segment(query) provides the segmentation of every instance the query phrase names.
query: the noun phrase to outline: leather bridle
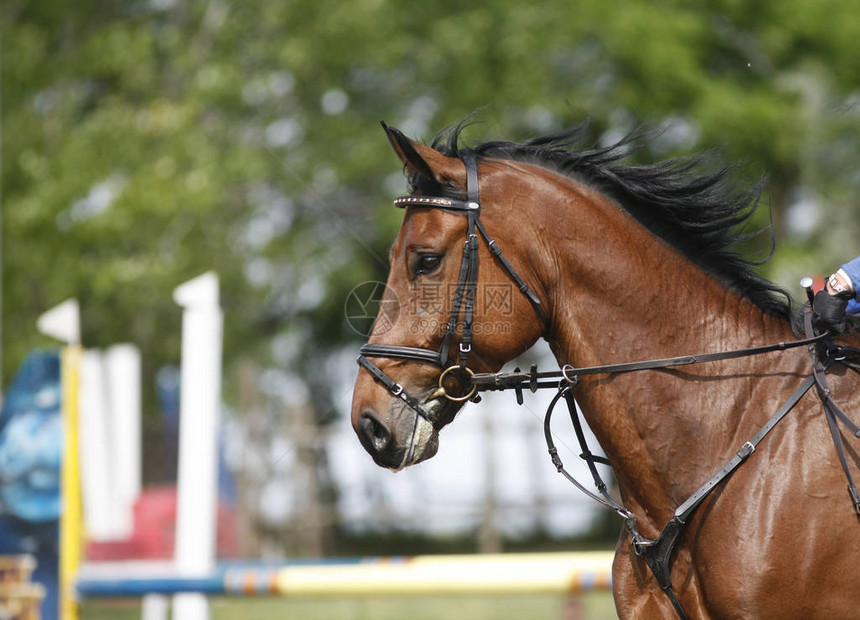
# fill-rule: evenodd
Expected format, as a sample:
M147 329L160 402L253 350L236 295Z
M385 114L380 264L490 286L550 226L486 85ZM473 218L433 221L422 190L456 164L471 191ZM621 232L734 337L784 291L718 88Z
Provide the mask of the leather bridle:
M441 397L458 403L477 398L477 386L472 380L474 373L468 366L472 345L474 312L478 279L478 235L482 236L491 252L529 301L544 324L548 325L548 318L537 296L505 257L495 240L491 238L480 219L480 207L477 163L473 153L465 152L461 155L467 171L467 200L411 195L395 198L394 205L399 208L414 207L439 209L467 216L467 233L451 313L445 328L440 350L409 346L367 343L361 347L357 362L393 395L403 401L419 415L435 426L436 416L427 410L419 399L409 394L404 388L369 359L378 357L410 360L439 366L443 370L438 379L438 388L426 401ZM457 396L448 393L443 385L447 376L452 376L463 386L465 394ZM450 359L453 340L459 328L461 335L455 362ZM461 309L464 318L460 322Z

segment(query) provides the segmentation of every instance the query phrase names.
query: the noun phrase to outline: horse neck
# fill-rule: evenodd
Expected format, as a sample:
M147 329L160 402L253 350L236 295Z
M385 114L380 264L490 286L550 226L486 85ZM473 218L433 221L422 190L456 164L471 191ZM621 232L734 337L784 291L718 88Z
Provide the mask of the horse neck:
M556 205L553 213L566 215L567 221L540 231L550 249L544 250L557 271L554 275L555 285L549 292L553 323L548 339L559 363L582 367L747 347L792 338L787 322L770 316L702 270L602 196L574 183L568 205ZM706 445L713 462L703 465L706 471L736 449L734 429L741 428L751 390L749 377L763 371L774 359L746 358L738 361L687 367L679 371L651 371L585 378L576 391L577 400L604 450L613 463L625 502L650 514L660 514L674 507L711 474L690 465L691 458ZM701 381L719 376L720 381Z

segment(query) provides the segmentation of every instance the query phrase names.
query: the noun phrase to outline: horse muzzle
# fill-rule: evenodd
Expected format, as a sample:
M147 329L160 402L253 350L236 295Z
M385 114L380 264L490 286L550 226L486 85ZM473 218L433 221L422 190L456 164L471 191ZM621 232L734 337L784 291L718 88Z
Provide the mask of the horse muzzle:
M388 414L383 416L371 407L364 407L353 425L362 445L378 465L396 471L430 458L437 453L439 442L438 432L430 421L396 399L390 406ZM431 410L444 407L443 403L434 400L424 405Z

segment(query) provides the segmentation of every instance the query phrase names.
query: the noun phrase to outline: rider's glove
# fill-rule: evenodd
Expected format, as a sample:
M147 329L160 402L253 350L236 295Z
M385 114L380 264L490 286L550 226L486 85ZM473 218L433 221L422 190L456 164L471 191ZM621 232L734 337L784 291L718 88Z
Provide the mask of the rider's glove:
M833 296L824 290L820 290L815 296L813 302L813 325L820 330L829 330L831 333L836 334L843 332L846 327L845 311L848 303L848 298L854 295L841 293Z

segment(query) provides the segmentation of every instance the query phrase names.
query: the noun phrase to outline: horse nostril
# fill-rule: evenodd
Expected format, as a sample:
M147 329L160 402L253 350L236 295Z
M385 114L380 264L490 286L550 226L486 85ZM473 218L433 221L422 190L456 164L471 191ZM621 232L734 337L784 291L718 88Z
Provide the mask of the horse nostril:
M363 438L365 439L366 445L371 447L377 454L385 451L389 446L392 440L392 435L390 431L380 419L373 413L366 411L361 414L359 425L359 429Z

